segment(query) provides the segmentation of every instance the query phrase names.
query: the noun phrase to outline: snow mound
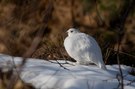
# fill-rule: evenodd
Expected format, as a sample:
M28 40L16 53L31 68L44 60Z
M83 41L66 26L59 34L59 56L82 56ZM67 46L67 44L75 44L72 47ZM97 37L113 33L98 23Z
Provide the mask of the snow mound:
M120 83L119 78L120 80L120 74L118 65L111 65L113 66L108 65L106 66L108 70L106 71L99 68L95 65L91 65L87 66L83 65L75 65L68 64L64 61L47 61L39 59L35 59L29 58L27 62L23 68L21 75L20 75L23 81L27 83L31 83L35 88L40 89L116 89L120 88ZM13 64L17 65L21 63L22 59L21 57L14 57L6 55L0 54L0 68L2 68L4 70L8 69L13 68L14 65ZM130 75L129 72L132 68L128 66L122 65L121 64L124 80L124 89L135 89L135 82L132 81L135 81L135 76ZM62 67L61 67L59 63L61 63Z

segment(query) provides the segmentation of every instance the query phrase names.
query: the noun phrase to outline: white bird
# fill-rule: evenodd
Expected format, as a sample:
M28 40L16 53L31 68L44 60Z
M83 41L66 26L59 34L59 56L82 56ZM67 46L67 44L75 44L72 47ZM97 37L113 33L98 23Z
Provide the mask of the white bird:
M98 44L94 38L86 34L81 32L77 29L73 28L71 28L67 31L68 35L64 41L64 46L67 52L71 58L75 59L77 64L80 64L87 65L91 63L93 63L100 67L102 69L106 70L106 67L103 61L101 50Z

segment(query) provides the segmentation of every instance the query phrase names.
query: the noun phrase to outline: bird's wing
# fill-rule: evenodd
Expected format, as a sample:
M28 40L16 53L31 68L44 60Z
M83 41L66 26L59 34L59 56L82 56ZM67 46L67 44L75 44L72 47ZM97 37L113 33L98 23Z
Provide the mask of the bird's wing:
M81 58L84 60L88 60L94 62L96 62L97 63L102 61L102 56L100 48L97 43L95 39L92 37L84 33L81 33L77 35L74 37L72 44L73 42L72 46L74 43L74 47L72 48L75 55L76 54L77 57L78 55L80 59Z
M91 42L91 46L92 45L89 49L90 52L94 54L91 55L93 55L93 59L96 60L97 60L102 63L103 62L102 57L102 53L100 48L98 44L94 38L90 36L88 36L88 38Z
M94 40L95 39L90 36L86 34L82 33L77 36L75 38L74 44L76 44L75 48L76 47L77 50L78 48L78 52L79 51L84 52L82 51L87 52L94 52L92 51L97 50L98 43L97 45L97 42Z
M91 37L83 33L80 33L73 36L74 37L69 37L65 40L64 44L67 51L70 56L75 59L79 60L86 59L87 56L92 53L92 51L96 48L94 47L95 43L95 41L93 44L93 40L90 40L92 39L88 37Z
M100 48L98 44L94 38L90 36L89 35L89 39L91 40L93 47L92 45L90 49L89 50L89 51L92 50L91 53L93 55L89 55L91 56L93 60L91 60L101 68L106 69L105 66L104 61L103 63L102 53Z

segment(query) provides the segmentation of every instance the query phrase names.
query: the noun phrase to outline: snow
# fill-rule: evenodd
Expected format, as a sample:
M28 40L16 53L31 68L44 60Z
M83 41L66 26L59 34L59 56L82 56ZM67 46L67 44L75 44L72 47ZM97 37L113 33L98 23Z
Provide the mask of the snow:
M62 61L58 60L60 61L57 62L62 63L63 67L62 67L55 61L50 62L41 59L37 59L29 58L27 62L24 67L23 66L22 72L20 75L22 79L24 82L32 84L35 88L40 89L116 89L120 88L118 79L120 79L120 77L118 65L108 65L106 66L108 70L106 71L99 68L95 65L88 65L90 66L82 65L76 65L66 64L64 60ZM5 71L8 69L14 68L13 67L13 59L16 65L17 65L21 63L22 59L21 57L14 57L2 54L0 54L0 68L2 68L4 72ZM122 65L121 64L123 74L124 76L124 89L135 89L135 82L131 82L134 80L135 80L135 76L130 75L129 72L132 68L128 66ZM65 68L67 69L64 69Z

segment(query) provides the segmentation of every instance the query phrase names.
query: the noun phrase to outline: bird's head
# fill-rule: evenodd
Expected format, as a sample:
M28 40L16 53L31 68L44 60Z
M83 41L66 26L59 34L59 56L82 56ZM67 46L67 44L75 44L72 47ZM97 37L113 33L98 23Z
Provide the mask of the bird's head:
M67 32L69 37L70 36L71 36L75 34L81 32L79 30L74 28L70 28Z

